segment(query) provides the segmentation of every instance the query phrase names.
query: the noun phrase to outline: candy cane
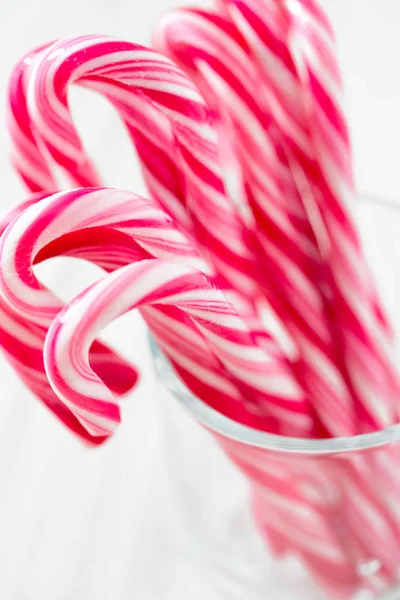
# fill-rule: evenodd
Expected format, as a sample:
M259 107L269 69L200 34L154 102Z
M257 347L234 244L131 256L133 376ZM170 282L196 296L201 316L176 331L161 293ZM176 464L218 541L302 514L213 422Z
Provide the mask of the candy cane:
M343 324L346 360L352 383L358 395L364 413L371 412L382 426L395 422L398 414L397 401L400 384L393 362L393 350L386 323L382 323L383 312L379 306L371 275L364 257L359 236L350 211L350 203L354 195L349 135L341 104L340 86L341 82L339 70L336 63L329 24L312 11L314 4L308 0L302 7L309 18L305 24L292 14L290 6L286 6L289 17L289 40L304 98L316 160L320 170L319 189L324 195L324 201L320 203L320 208L331 242L329 263L338 286L337 303L337 314Z
M353 422L349 415L349 411L343 410L340 411L336 409L335 402L337 403L341 401L345 403L346 395L346 391L341 382L340 377L338 377L336 373L331 366L328 381L333 381L333 391L332 395L328 399L328 391L330 388L326 385L326 381L327 377L325 377L325 381L321 381L321 377L320 372L327 366L323 364L325 360L323 352L319 351L317 347L312 354L312 360L309 362L314 365L318 355L318 368L314 368L314 377L312 383L313 388L312 391L314 397L322 398L325 394L327 398L324 404L327 413L328 413L325 417L324 422L328 421L328 416L332 426L332 424L337 422L339 418L338 416L336 416L336 421L330 418L331 416L331 412L334 411L336 415L341 415L342 424L340 422L341 428L340 428L342 433L344 429L347 432L352 432L351 426ZM220 268L220 270L228 279L232 280L231 266L228 267L228 273L225 267L221 268L220 258L221 252L230 262L234 257L229 254L229 249L227 250L226 245L222 246L221 242L218 242L217 253L218 251L218 258L214 253L213 257L214 261L214 265ZM35 95L36 109L32 109L32 113L36 110L38 106L43 106L42 111L45 110L46 115L49 115L51 110L51 106L43 104L45 99L40 100L40 95L36 90ZM232 240L232 237L227 230L218 226L218 234L220 237L222 233L225 241L224 245L227 240ZM200 235L206 234L206 238L201 238L205 240L205 244L212 243L209 235L206 229L202 225ZM124 62L124 67L125 69L120 77L123 77L125 82L130 83L128 69ZM304 326L308 327L308 333L311 335L313 328L310 328L307 319L302 318L303 327ZM301 281L299 283L296 279L298 280L300 273L298 270L296 276L295 283L298 285L302 285L304 290L304 278L300 277ZM239 264L236 260L236 263L240 269L248 269L250 263L247 263L247 267L242 260ZM94 74L98 76L100 67L99 66L96 70L88 71L85 70L85 76L88 76L88 72L90 73L94 72ZM212 207L209 206L209 214L213 214L213 220L216 214ZM313 323L316 324L316 329L320 323L318 317L313 319ZM73 64L75 65L77 61L81 60L76 56L76 51L73 56L74 56ZM221 213L221 217L223 216L224 220L227 218L229 222L229 217L226 213L226 211L223 212L225 213ZM105 65L105 73L103 77L109 76L109 71ZM315 301L312 297L310 305L315 309ZM206 214L200 206L202 213L202 219L205 220ZM76 134L71 133L69 126L68 132L71 139ZM45 80L50 79L50 75L49 77L46 73L42 76ZM139 87L140 81L136 83L135 89L143 90ZM111 69L115 77L116 68L115 66ZM338 433L340 432L338 426L336 426L335 432ZM63 125L65 130L67 131L67 125L70 125L64 123ZM214 252L215 244L211 246L212 252ZM106 58L100 59L106 64ZM308 377L304 376L305 381L309 381ZM188 136L187 137L187 133L184 137L185 143ZM137 75L136 71L134 69L132 74ZM78 68L78 75L81 76L81 73ZM198 198L199 197L198 188L196 192ZM148 76L146 80L146 85L148 85ZM178 116L182 121L182 116L178 114ZM286 236L286 240L290 239L290 236ZM275 271L278 277L279 275L275 267ZM237 277L235 277L235 284L237 284ZM203 152L204 143L203 143L201 147ZM281 263L284 258L285 257L281 256ZM282 279L282 274L280 277L280 284ZM43 63L47 66L48 61ZM280 268L279 272L282 273L282 268ZM198 137L196 140L200 139L200 143L202 139ZM253 277L256 275L259 277L258 273L257 275L253 273ZM208 216L208 223L211 219ZM175 113L173 118L177 118ZM70 79L74 78L71 74ZM177 99L174 95L173 100ZM199 101L198 103L201 107L202 106ZM311 288L311 293L313 292L313 288ZM186 155L187 153L187 149L185 149ZM198 199L202 202L202 198ZM38 126L39 131L41 126ZM155 83L159 85L158 81ZM297 313L300 314L301 310ZM61 65L60 69L61 71L62 67ZM145 91L146 93L147 89L146 87ZM188 175L192 176L192 173ZM237 273L234 270L233 273ZM291 294L293 298L293 293L291 293ZM284 266L287 267L286 263ZM292 282L291 289L293 286ZM190 145L190 150L192 147ZM130 76L132 78L133 75ZM43 86L43 82L41 85ZM308 297L308 301L310 300ZM343 424L343 420L345 423ZM43 115L42 118L43 121ZM197 178L197 172L196 175Z
M173 136L168 118L162 115L156 107L122 84L108 81L100 77L92 76L86 79L82 77L75 82L81 86L103 94L118 111L135 145L140 158L145 181L150 193L168 213L187 229L189 221L186 213L183 208L184 196L181 186L179 173L173 161ZM51 157L41 142L33 124L28 110L26 94L33 64L45 49L51 47L51 43L29 52L15 67L11 76L8 91L8 128L12 144L12 161L17 171L29 188L34 191L57 187L51 167ZM100 181L95 168L85 153L83 146L79 144L80 157L75 166L71 165L71 161L58 154L57 160L74 186L98 186Z
M183 9L167 14L161 21L154 37L156 48L166 53L190 75L211 105L229 114L228 124L221 126L221 138L228 138L233 125L235 132L233 142L238 152L243 169L248 201L253 212L261 242L259 261L263 262L268 279L262 289L299 346L302 368L298 370L299 378L314 404L325 426L332 435L350 435L355 433L355 422L351 397L339 368L339 357L323 298L319 288L324 271L319 251L296 188L292 185L289 167L278 154L271 138L272 128L266 115L262 113L255 99L255 92L258 84L248 47L232 24L217 14L203 10Z
M211 285L206 276L201 272L188 266L157 260L148 260L121 268L106 277L74 301L74 309L68 313L68 333L61 325L60 319L55 318L49 332L49 355L45 354L45 363L50 382L60 398L72 409L83 424L91 430L107 432L111 430L119 409L114 398L86 363L86 353L79 342L79 356L75 354L73 339L78 339L69 324L80 328L79 320L83 319L88 327L82 325L90 338L92 326L103 327L106 321L134 307L151 304L171 305L176 306L190 316L202 333L208 344L227 369L248 391L248 400L282 421L284 427L311 426L304 416L303 400L294 382L288 378L284 365L278 363L273 355L255 346L249 331L232 306L224 298L220 291ZM65 341L68 345L61 361L61 346ZM75 384L71 378L71 357L73 361ZM86 309L90 306L93 310L86 322ZM69 318L69 314L77 316L72 322ZM68 363L63 360L69 354ZM85 364L83 371L78 366ZM64 341L60 344L60 334ZM101 306L101 317L98 311Z
M114 225L118 230L133 239L145 252L144 258L156 256L203 267L203 263L182 234L174 228L172 220L146 200L138 198L132 194L101 189L97 190L78 190L54 195L27 209L2 236L0 247L0 294L13 310L31 325L37 324L47 328L61 308L60 301L48 290L42 287L33 275L31 265L43 246L52 244L67 231L72 235L81 230L87 235L87 228L100 227L100 239L108 242L103 232L104 227ZM298 427L300 432L309 431L313 423L300 412L305 410L306 400L290 376L288 366L270 339L264 339L263 349L256 347L252 333L235 313L232 321L240 323L243 330L235 334L238 346L242 353L240 360L232 352L236 346L226 348L220 333L208 334L207 343L247 402L246 409L249 413L249 404L253 403L253 412L262 404L257 416L258 422L271 425L271 416L282 421L277 428L283 431ZM169 323L164 314L164 320L155 325L159 328ZM233 312L232 306L225 301L224 308ZM169 326L169 345L171 346L171 332L175 326ZM105 253L112 256L113 252L108 246ZM206 370L201 378L207 384ZM128 255L127 262L132 262L133 258ZM221 395L222 387L215 392ZM222 292L218 291L219 297L223 299ZM201 371L199 366L194 375ZM182 353L188 353L186 347Z
M332 50L332 34L322 13L313 3L296 3L300 17L291 11L290 5L262 0L223 0L226 9L251 49L260 75L260 89L266 110L272 114L284 136L292 170L308 210L314 216L319 213L317 225L319 243L333 276L333 290L332 313L340 332L344 356L356 402L355 406L359 420L359 429L366 431L391 424L396 420L395 400L399 388L390 358L390 335L362 253L358 236L349 212L347 198L352 184L349 164L348 137L340 105L335 98L340 96L338 71ZM311 48L314 56L312 60L313 69L308 71L318 89L318 97L314 97L309 78L305 81ZM326 172L326 163L333 164L337 183ZM323 119L324 133L315 134L315 128L320 126ZM317 119L314 113L316 106L320 106ZM323 145L315 136L323 135ZM311 129L309 110L313 111Z
M89 444L99 444L105 439L91 436L82 426L72 413L56 397L49 384L44 371L43 358L43 346L47 329L39 326L29 326L25 320L16 314L4 301L0 298L0 346L7 360L19 375L25 384L68 428ZM135 385L138 375L136 369L123 358L105 345L96 341L90 349L90 362L93 368L110 389L117 394L125 394ZM15 207L5 216L0 221L0 236L14 219L28 207L35 204L48 194L36 193ZM47 255L43 254L36 262L52 256L51 252L47 251Z

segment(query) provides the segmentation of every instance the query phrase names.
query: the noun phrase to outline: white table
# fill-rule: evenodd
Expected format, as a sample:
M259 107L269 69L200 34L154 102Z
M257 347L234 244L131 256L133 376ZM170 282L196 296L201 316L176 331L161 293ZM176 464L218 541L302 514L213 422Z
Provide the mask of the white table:
M1 600L193 600L211 596L179 554L174 534L173 511L169 500L152 393L154 389L143 325L137 317L130 316L111 328L107 336L129 355L142 370L142 383L133 396L123 401L123 423L115 437L105 447L92 451L84 450L23 387L5 362L0 360L2 407L0 413L0 596ZM344 63L348 106L354 135L358 186L362 189L395 197L398 193L400 118L398 112L400 104L400 41L398 34L400 7L398 0L324 0L337 28ZM1 53L0 58L0 81L3 102L7 76L12 66L24 51L44 41L68 35L91 32L108 33L143 43L148 42L152 24L160 12L177 3L172 0L155 0L137 3L124 0L38 0L32 3L21 0L3 0L0 22ZM133 153L117 119L105 103L87 93L73 93L72 102L87 147L97 161L106 183L140 192L144 192ZM94 273L83 267L54 261L40 273L65 298L71 297ZM1 208L3 212L24 195L7 161L5 135L0 137Z

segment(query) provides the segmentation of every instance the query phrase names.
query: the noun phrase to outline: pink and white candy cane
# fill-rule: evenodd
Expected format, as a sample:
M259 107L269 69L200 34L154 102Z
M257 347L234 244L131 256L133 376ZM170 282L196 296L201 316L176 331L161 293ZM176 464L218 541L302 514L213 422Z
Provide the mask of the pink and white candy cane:
M156 256L205 268L204 264L187 239L175 228L171 219L150 202L131 193L105 189L93 190L78 190L57 194L27 209L4 233L0 246L0 295L29 326L40 325L47 328L61 308L61 302L37 281L32 271L35 256L43 254L42 247L47 246L54 250L58 238L70 232L76 246L79 236L88 237L88 228L96 229L95 236L89 236L91 244L94 237L107 244L109 227L117 229L112 238L115 246L115 234L125 235L128 239L121 242L125 263ZM278 431L306 435L312 431L313 422L305 413L308 402L290 375L289 368L271 339L265 334L262 349L256 346L253 335L228 302L222 302L222 292L215 290L219 302L230 315L230 321L240 330L231 332L232 343L228 343L230 331L213 325L213 335L206 326L207 335L200 329L207 344L203 345L198 341L192 352L187 351L198 333L198 323L190 335L190 321L172 309L146 312L144 316L175 364L188 373L185 382L207 402L228 412L232 418L236 416L259 428L276 427ZM104 255L108 269L116 249L108 244L103 248L96 248L97 263L101 265L101 251ZM195 363L204 351L206 363L207 348L217 360L209 358L203 369ZM144 254L136 258L132 253L132 244L141 249ZM121 247L116 247L118 263L112 268L120 266ZM200 388L209 395L213 388L215 399L199 393ZM93 248L88 244L86 258L93 256ZM221 336L224 331L228 337L226 343ZM197 379L197 389L193 388L193 381ZM239 397L246 403L242 406L238 401Z
M241 200L253 213L255 230L260 241L259 260L265 271L265 281L260 283L266 297L296 342L300 353L298 378L309 395L323 423L331 435L353 435L356 431L352 400L341 371L335 330L331 326L322 287L327 285L324 266L315 238L292 177L269 116L262 111L257 102L258 79L249 48L233 24L214 12L195 9L181 9L168 14L161 21L154 37L155 46L173 59L191 76L209 103L220 115L220 138L232 138L232 144L243 172L244 187ZM229 118L223 123L225 112Z
M151 194L179 223L187 227L189 220L183 207L184 195L181 187L179 173L173 161L173 138L169 120L153 105L124 85L94 76L87 77L81 76L75 83L103 94L116 108L133 140L141 160L145 181ZM31 119L27 103L27 91L33 63L44 49L48 48L53 44L48 44L30 52L16 65L10 78L8 93L8 114L7 125L12 144L12 161L17 171L31 191L36 191L57 187L53 172L51 156L43 145ZM82 145L78 145L74 154L75 165L69 157L58 154L56 162L61 166L74 186L99 186L100 179L90 159L86 155Z
M351 214L351 203L354 198L354 190L349 135L341 101L341 79L334 52L329 24L315 9L314 1L308 0L300 5L309 18L305 21L293 13L290 4L284 3L289 23L288 40L296 67L310 126L310 132L320 176L316 184L315 193L331 244L329 261L338 289L337 298L338 308L337 315L347 333L344 337L345 356L351 380L361 405L360 416L376 413L376 421L382 426L396 421L399 414L397 404L400 382L393 360L392 334L380 303L370 271L364 257L359 235Z
M195 236L205 254L211 257L216 270L249 297L254 297L257 291L256 278L257 269L251 240L233 204L226 196L220 172L217 142L215 132L210 124L209 111L194 85L180 69L165 57L135 44L98 36L91 36L84 38L73 38L53 45L36 64L29 81L28 108L35 131L54 159L71 172L79 171L82 160L81 144L69 117L66 93L68 84L83 77L100 79L109 82L119 82L157 107L170 119L174 138L174 148L171 153L181 172L185 193L185 206L190 216Z
M43 346L47 328L43 328L37 325L28 325L26 321L12 310L4 301L0 298L0 345L2 352L28 388L71 430L89 444L97 444L103 442L104 438L94 437L89 434L64 404L60 402L52 390L45 375L43 361ZM90 348L90 361L93 368L111 389L117 394L123 394L129 391L135 384L137 380L137 370L123 358L105 345L97 341ZM28 199L21 203L0 220L0 235L15 218L27 208L44 198L47 194L37 193L31 195ZM52 252L48 250L46 254L38 258L36 262L52 256Z
M260 78L260 94L266 110L272 115L283 134L293 174L301 192L304 203L310 215L319 217L315 228L324 259L328 262L333 281L332 315L341 334L341 345L354 397L360 431L367 431L392 424L397 418L396 402L399 386L391 358L391 336L362 252L359 238L350 213L349 200L353 193L350 157L347 128L340 103L341 93L338 69L333 51L332 30L319 8L312 1L288 3L264 0L220 0L251 49Z
M111 415L116 406L114 397L90 368L87 362L86 347L95 330L103 328L107 323L129 310L148 305L174 306L180 309L192 319L207 341L208 345L230 373L248 390L248 400L256 400L256 404L282 423L285 428L310 427L310 422L304 414L303 400L295 383L289 378L284 364L277 361L275 355L255 346L250 332L231 304L226 301L221 291L214 287L202 272L190 266L159 260L147 260L124 267L105 277L74 300L65 313L59 313L49 330L44 353L47 375L58 395L89 428L96 427L106 430L109 426L103 417L98 422L95 414ZM85 409L92 406L92 415Z

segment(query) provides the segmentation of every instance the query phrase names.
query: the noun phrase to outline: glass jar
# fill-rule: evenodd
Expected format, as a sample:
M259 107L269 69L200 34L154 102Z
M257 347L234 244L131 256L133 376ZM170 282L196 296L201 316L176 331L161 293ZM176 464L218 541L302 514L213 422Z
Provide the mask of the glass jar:
M184 552L210 585L219 600L317 600L336 598L358 600L400 600L400 425L373 434L326 440L306 440L280 437L253 430L234 422L218 413L193 396L176 376L155 342L150 340L159 382L157 395L172 490ZM400 256L396 241L400 223L397 206L372 200L363 204L362 225L384 298L388 297L391 316L398 321L396 279L393 275Z

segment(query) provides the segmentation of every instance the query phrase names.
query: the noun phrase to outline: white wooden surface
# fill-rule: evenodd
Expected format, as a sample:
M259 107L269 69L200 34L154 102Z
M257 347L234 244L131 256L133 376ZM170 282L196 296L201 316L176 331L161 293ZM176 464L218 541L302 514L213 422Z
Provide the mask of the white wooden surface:
M107 337L136 361L142 372L142 383L133 396L124 401L123 424L114 439L103 448L92 451L85 450L26 392L4 361L0 360L1 403L0 420L0 600L171 600L212 598L180 556L174 533L173 512L169 499L152 395L154 389L143 325L132 315L110 329ZM396 197L398 193L400 118L400 39L397 31L400 14L400 3L396 0L324 0L336 26L344 65L348 108L354 137L358 185L361 189ZM148 42L152 24L160 12L178 3L174 0L152 0L145 2L121 0L39 0L3 0L0 4L0 78L2 115L7 77L13 64L27 49L47 40L80 33L108 33L143 43ZM96 159L107 184L143 192L134 155L114 114L100 99L78 92L72 94L74 111L87 146ZM46 281L67 299L96 274L83 267L55 261L40 272ZM0 137L1 211L5 210L24 195L6 159L6 137L3 129Z

